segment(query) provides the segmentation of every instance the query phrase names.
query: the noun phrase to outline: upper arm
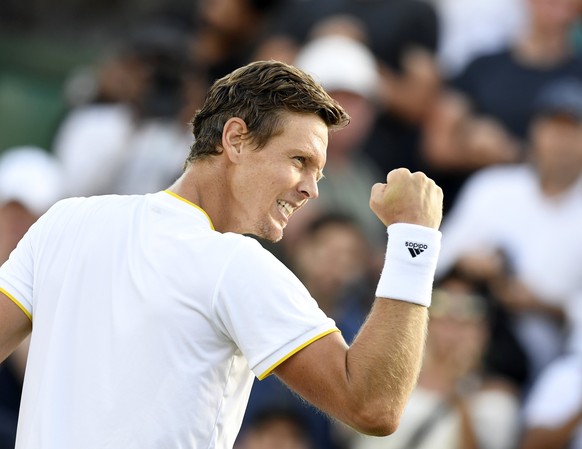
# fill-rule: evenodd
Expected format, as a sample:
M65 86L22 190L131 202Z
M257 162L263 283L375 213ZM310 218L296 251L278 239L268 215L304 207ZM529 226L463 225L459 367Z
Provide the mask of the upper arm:
M19 345L32 330L32 324L31 320L19 305L8 296L4 292L0 291L0 362L13 352L15 348Z
M362 379L361 373L350 373L348 366L348 347L340 333L336 332L319 339L297 353L277 367L274 372L286 385L319 410L364 434L383 436L393 433L398 425L401 410L396 401L385 396L391 392L384 388L377 389L375 380L368 378L364 388L356 378ZM377 392L372 398L368 389L370 387Z
M275 374L291 388L308 401L320 409L361 432L376 435L387 435L395 431L408 397L414 386L420 368L426 330L427 312L425 307L403 301L381 299L375 301L371 311L350 348L339 333L332 333L315 341L295 354L274 370Z
M347 389L348 382L346 368L346 361L348 346L339 332L333 332L315 341L292 356L276 368L274 372L286 385L306 400L321 410L345 422L344 412L350 409L345 402L348 400Z

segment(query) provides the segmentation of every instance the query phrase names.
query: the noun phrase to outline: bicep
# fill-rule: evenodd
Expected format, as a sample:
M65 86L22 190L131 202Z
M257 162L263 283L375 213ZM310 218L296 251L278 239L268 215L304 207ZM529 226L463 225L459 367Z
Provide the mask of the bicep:
M334 332L315 341L288 359L276 368L274 372L286 385L306 400L321 410L335 417L342 418L342 410L346 409L344 402L348 398L345 394L348 384L347 372L346 367L348 346L339 332Z
M383 299L376 300L365 323L349 348L339 333L330 334L312 343L291 357L275 369L275 374L291 388L315 406L359 431L373 435L387 435L395 431L408 397L417 378L424 346L424 337L426 330L427 312L425 307L401 301Z
M7 295L0 291L0 362L10 355L32 330L32 322L25 312Z

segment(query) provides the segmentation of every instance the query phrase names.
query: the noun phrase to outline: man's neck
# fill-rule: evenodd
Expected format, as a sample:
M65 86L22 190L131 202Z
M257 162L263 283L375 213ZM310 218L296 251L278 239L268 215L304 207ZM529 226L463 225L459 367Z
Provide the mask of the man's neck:
M568 34L563 30L558 30L546 33L539 32L534 29L517 41L514 49L515 53L520 60L526 64L538 67L550 66L558 63L564 60L572 54L571 48L568 42Z
M219 167L220 161L212 160L209 158L189 164L182 175L169 189L171 191L202 208L209 216L216 230L224 232L228 229L226 229L224 211L228 209L223 193L225 180L224 175L225 171Z

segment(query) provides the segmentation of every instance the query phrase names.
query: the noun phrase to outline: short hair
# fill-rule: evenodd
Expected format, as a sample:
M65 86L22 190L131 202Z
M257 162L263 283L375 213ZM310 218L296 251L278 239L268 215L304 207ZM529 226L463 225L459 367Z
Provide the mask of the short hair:
M314 114L321 118L330 129L341 129L349 123L350 117L344 110L311 76L297 68L279 61L270 60L250 63L215 81L208 93L203 106L196 114L191 122L195 140L187 159L186 163L212 155L220 154L223 128L229 118L238 117L244 120L248 128L248 137L252 139L258 149L263 148L270 138L280 132L281 117L284 112Z

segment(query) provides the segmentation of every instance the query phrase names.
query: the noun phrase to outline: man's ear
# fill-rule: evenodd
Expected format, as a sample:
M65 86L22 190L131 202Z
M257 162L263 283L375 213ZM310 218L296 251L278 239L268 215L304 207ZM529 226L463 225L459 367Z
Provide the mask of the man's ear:
M233 163L238 163L242 155L244 146L246 143L245 135L247 134L248 130L247 126L244 120L238 117L232 117L224 124L222 135L222 145L224 152Z

